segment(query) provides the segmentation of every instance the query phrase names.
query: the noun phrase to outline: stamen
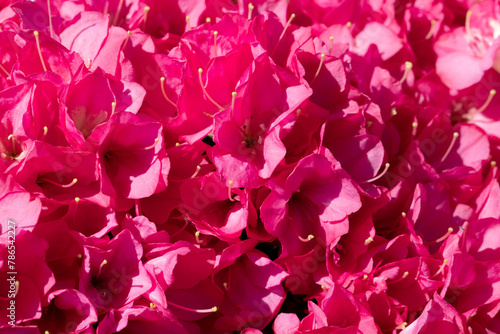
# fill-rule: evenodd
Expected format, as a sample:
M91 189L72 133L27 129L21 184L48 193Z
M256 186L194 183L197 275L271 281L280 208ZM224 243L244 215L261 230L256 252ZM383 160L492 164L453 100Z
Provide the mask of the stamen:
M49 183L56 186L63 188L69 188L74 185L79 181L77 180L79 179L75 178L68 184L63 185L51 180L43 178L39 178L38 181Z
M16 297L19 291L19 288L20 282L16 280L15 283L15 288L14 297Z
M247 19L250 20L252 19L252 15L254 7L255 6L251 3L249 3L248 6L248 12Z
M386 162L384 170L377 176L376 176L373 178L369 180L365 181L365 183L370 183L375 181L381 178L382 177L383 177L390 167L390 165L391 164L387 163Z
M99 269L97 275L97 277L101 275L102 270L104 266L108 263L107 260L102 260L104 261L100 264Z
M109 0L106 0L105 3L103 12L103 16L107 16L108 14L109 4Z
M75 200L75 207L73 215L75 217L73 217L75 222L77 221L78 215L77 213L78 209L78 205L80 201L80 198L79 197L75 197L74 202Z
M391 114L393 117L397 115L397 111L395 107L394 106L391 110Z
M89 70L92 65L92 61L89 57L88 59L88 63L85 65Z
M298 234L298 239L303 242L308 242L315 238L314 235L310 234L306 237L308 238L303 238L299 235Z
M143 25L143 31L147 30L146 29L146 25L148 14L149 10L150 12L150 8L151 7L147 6L144 8Z
M368 237L364 242L364 244L365 246L369 244L375 240L371 237Z
M236 200L232 198L232 187L234 182L232 181L234 180L230 180L229 182L228 180L228 199L233 202L236 201Z
M406 328L407 324L407 322L403 322L403 323L395 328L397 330L404 330Z
M179 234L183 231L184 231L187 226L189 222L189 221L187 217L184 217L184 223L182 227L181 226L180 230L176 231L174 234L170 235L170 239L172 240L172 238Z
M350 22L349 20L346 24L347 29L348 28L351 28L352 24L351 20Z
M161 77L160 80L160 84L162 93L166 101L170 103L170 104L176 108L177 108L177 105L171 100L168 97L165 90L164 83L166 79L165 77Z
M428 33L425 37L425 39L429 39L433 36L434 32L435 26L437 22L436 20L431 20L431 27Z
M160 140L160 138L156 138L153 144L147 147L143 148L144 150L148 150L153 148L157 145Z
M48 16L49 23L50 37L53 38L53 27L51 15L51 11L50 0L47 0Z
M450 153L456 141L459 136L459 133L454 131L452 140L447 150L440 160L437 166L439 166L442 162L446 160L446 159Z
M327 292L327 289L325 285L321 285L321 289L325 292Z
M301 113L301 109L297 109L296 114L297 112L297 119L299 117Z
M10 74L0 63L0 69L8 78L10 75Z
M213 307L209 309L194 309L178 305L170 301L167 301L167 304L169 304L182 310L188 311L201 314L210 313L214 313L218 311L218 307L216 306Z
M206 18L206 23L210 23L211 22L211 18L209 17Z
M417 122L413 122L412 125L412 136L415 136L417 132L418 127L418 123Z
M201 241L200 234L201 234L200 231L196 231L195 234L195 239L198 244L202 244L202 239Z
M407 215L406 212L402 212L401 214L404 219Z
M111 105L111 115L113 115L115 113L116 109L116 102L112 102Z
M368 275L366 274L364 275L363 276L362 278L365 280L368 279Z
M56 261L71 259L71 260L75 260L75 258L80 259L84 256L82 254L78 254L75 256L74 254L70 254L64 253L63 255L62 253L60 257L51 257L50 260L51 262Z
M468 10L466 14L465 22L465 26L466 34L470 37L472 37L470 26L470 23L472 12L471 10Z
M495 161L491 161L490 163L491 167L495 167L497 164L497 162Z
M429 241L424 243L426 246L434 244L439 243L445 240L453 233L454 229L451 227L449 227L446 233L442 236L435 240Z
M214 34L214 52L216 58L218 56L217 47L217 39L218 31L214 31L213 36Z
M37 48L38 52L41 62L42 66L45 72L47 69L44 61L42 55L40 45L39 36L39 32L35 30L33 33L35 37L36 43Z
M201 88L202 88L203 92L210 102L211 101L219 110L223 110L225 109L214 100L212 99L206 90L203 83L202 78L203 69L199 67L198 72L198 76Z
M229 290L231 283L231 267L228 268L227 281L223 283L223 286L225 290Z
M236 95L237 97L237 92L232 92L231 110L231 115L233 119L234 117L235 103Z
M469 223L467 220L463 225L462 227L463 231L461 237L461 242L460 247L463 252L465 249L465 239L469 224Z
M17 156L15 143L16 139L14 135L12 134L11 134L6 138L9 140L11 140L12 146L12 150L13 156Z
M156 305L155 304L151 302L149 306L150 306L151 309L155 309L156 307Z
M124 0L120 0L118 5L117 10L114 16L112 25L116 26L118 18L122 8Z
M403 76L399 82L402 84L406 79L408 75L410 70L412 69L413 65L411 62L407 61L405 63L405 70Z
M316 72L315 75L311 81L310 85L311 87L318 76L319 74L324 61L325 55L323 52L320 57L320 62Z
M333 50L333 48L334 36L331 36L329 37L330 41L330 51L329 49L330 56Z
M190 178L195 178L198 174L201 169L201 167L199 164L196 168L195 172L193 174Z
M446 233L442 237L437 239L435 242L437 243L441 242L445 240L453 233L454 229L451 227L449 227Z
M139 199L135 199L134 203L135 209L135 213L137 217L142 216L142 212Z
M409 272L407 271L405 271L402 276L396 279L392 280L390 280L391 285L393 283L397 283L405 279L409 274Z
M41 140L42 142L46 136L48 132L48 127L46 126L43 127L43 132Z
M295 17L295 14L291 14L291 15L284 28L280 36L279 37L277 42L271 54L271 58L272 58L281 40L286 32L287 28L288 28L292 21Z
M190 21L190 17L188 16L186 16L186 23L187 31L190 31L191 30Z
M125 48L129 40L131 35L131 31L129 30L128 29L127 34L128 34L126 39L123 44L121 48L122 53Z
M492 100L493 98L496 94L496 90L495 89L491 89L488 97L484 104L478 109L474 111L473 110L473 114L477 114L483 112L488 106Z
M432 276L431 275L431 279L443 272L444 269L447 264L448 260L449 259L445 259L444 258L443 263L440 267L438 271Z

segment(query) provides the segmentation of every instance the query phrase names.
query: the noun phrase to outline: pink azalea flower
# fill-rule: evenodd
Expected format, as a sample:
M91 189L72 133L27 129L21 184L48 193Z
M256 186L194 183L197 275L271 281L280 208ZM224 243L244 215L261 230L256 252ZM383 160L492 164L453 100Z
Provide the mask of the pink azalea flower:
M231 241L237 239L240 235L242 230L247 226L248 216L248 202L246 193L237 188L233 190L224 185L220 179L219 175L215 173L210 173L200 178L188 180L180 188L183 207L186 211L187 216L196 226L198 230L204 234L212 234L223 240ZM237 197L233 199L233 192Z
M492 239L500 225L498 219L488 218L475 221L465 225L461 237L452 239L443 247L443 257L451 263L445 287L439 295L449 301L459 313L470 315L480 306L489 305L498 305L499 297L500 278L498 274L498 262L499 256L498 247Z
M342 328L348 329L354 333L356 328L363 333L378 333L379 330L375 324L373 318L365 307L357 303L352 294L338 285L334 285L327 293L319 306L310 301L308 304L310 314L303 319L299 326L299 332L304 331L310 331L314 329L328 328L332 330L332 333L338 333L334 330ZM339 333L343 333L341 330Z
M48 297L49 305L44 309L44 313L42 317L37 323L39 329L51 332L84 332L94 323L98 320L96 311L86 296L77 290L71 290L57 290L50 293Z
M254 63L251 70L246 72L238 88L234 106L219 113L214 117L214 140L217 145L213 147L211 153L214 163L226 182L232 181L235 187L249 187L254 188L263 184L264 180L269 178L286 153L285 148L281 141L281 128L280 121L293 111L309 96L310 92L306 86L300 84L284 73L277 71L267 56L260 56Z
M436 331L443 331L461 333L467 333L462 319L456 310L444 300L436 293L426 306L423 311L416 321L415 321L401 332L405 334L418 333L433 333Z
M78 287L79 271L82 263L83 253L83 247L84 239L77 232L71 231L66 223L60 219L55 221L47 222L37 224L33 232L37 236L43 239L48 243L48 247L46 251L46 260L48 266L55 276L55 283L52 290L76 289Z
M25 230L32 231L38 220L42 207L40 199L33 196L19 185L15 180L14 177L8 174L5 174L0 177L0 216L8 218L1 223L0 240L7 241L8 221L9 218L15 222L18 230Z
M163 144L162 128L160 124L147 117L142 117L129 113L120 113L113 116L108 123L101 125L97 134L90 139L99 141L98 155L101 175L101 185L103 193L113 196L119 195L123 197L135 199L147 197L163 189L166 185L166 177L170 165L165 153L162 148Z
M499 36L500 26L499 22L496 18L498 14L498 9L493 1L486 1L479 4L472 4L466 16L465 26L456 28L447 33L443 34L435 44L434 48L438 56L436 63L436 71L443 82L451 89L460 90L471 86L479 82L486 71L493 67L498 69L497 51L500 44Z
M165 316L153 308L136 306L122 310L111 310L105 317L99 325L97 329L97 334L108 334L120 332L139 332L148 331L152 333L161 332L166 332L174 334L187 334L188 332L176 319L172 319Z
M16 307L15 320L16 325L28 320L39 319L42 315L42 306L46 306L45 298L48 293L55 282L54 275L49 268L45 260L45 252L47 248L47 244L42 240L29 231L21 231L17 236L15 241L16 251L16 256L15 269L17 274L13 275L6 274L11 271L8 266L7 256L9 255L6 243L2 243L1 249L2 259L0 267L0 271L5 283L2 284L2 296L8 296L8 292L14 286ZM3 297L0 301L2 309L0 313L2 317L0 321L0 326L5 327L10 319L6 316L11 313L7 309L10 305L10 298Z
M89 244L84 246L84 253L83 262L80 273L79 291L86 295L100 315L111 309L118 309L132 302L146 292L153 286L149 276L140 260L142 256L142 248L127 229L108 242L100 242L94 245Z
M347 216L361 208L360 196L349 179L330 161L324 156L314 154L302 159L286 179L282 176L268 183L271 193L261 205L261 218L267 231L278 238L283 246L282 257L301 254L310 250L314 243L308 243L309 235L328 245L347 232L348 228Z
M49 144L42 142L36 141L28 152L17 172L16 177L19 183L26 189L32 192L40 193L49 198L53 198L59 201L73 201L75 197L84 198L89 198L91 201L105 205L110 201L100 194L99 179L97 168L97 158L95 154L88 152L74 150L70 148L65 148L55 147ZM52 163L41 163L49 161Z
M172 245L163 246L148 253L148 260L145 265L147 269L156 279L159 285L165 292L168 308L177 318L187 321L195 321L208 316L214 312L212 309L218 307L222 300L222 291L219 290L210 278L213 272L215 263L215 251L210 248L200 248L185 241L179 241Z

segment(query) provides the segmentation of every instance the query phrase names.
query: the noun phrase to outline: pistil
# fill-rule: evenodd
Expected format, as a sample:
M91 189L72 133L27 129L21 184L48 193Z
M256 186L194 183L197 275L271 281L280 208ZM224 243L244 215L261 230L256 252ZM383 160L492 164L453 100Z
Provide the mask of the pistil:
M413 66L413 64L411 62L407 61L405 63L405 70L403 76L400 80L399 82L402 84L406 80L409 73Z
M160 80L160 84L162 93L166 101L176 108L177 108L177 106L173 101L169 99L166 93L164 85L165 83L166 78L165 77L161 77Z
M310 86L312 86L319 74L322 67L324 61L325 55L323 52L320 57L320 62L317 69L315 74L312 80L311 81Z
M38 51L39 57L41 61L42 66L45 72L47 69L44 61L42 55L39 38L39 32L35 30L33 33L35 37L37 49Z
M441 165L446 159L450 153L456 141L459 136L459 133L454 131L452 140L445 153L441 158L437 166L437 167Z
M214 313L218 311L218 307L216 306L213 307L208 309L195 309L179 305L174 303L170 301L167 301L168 304L180 309L183 310L187 311L201 314L205 314Z
M287 29L291 23L294 18L295 18L295 14L291 14L291 15L284 28L280 36L279 37L277 42L272 52L271 53L271 58L273 57L275 52Z
M252 15L254 7L255 6L251 3L249 3L248 6L248 12L247 19L250 20L252 19Z
M205 88L203 83L202 78L203 69L199 67L198 72L198 76L200 85L204 94L210 102L211 102L220 110L224 110L224 108L213 99L208 93Z
M63 188L69 188L76 184L78 181L77 177L76 179L75 177L70 183L66 184L61 184L57 182L53 181L49 179L43 178L39 178L38 181L40 182L44 182L49 183L56 186Z
M214 39L214 52L216 58L218 56L217 45L217 39L218 31L214 31L213 33Z
M384 170L378 175L373 178L366 181L364 182L369 183L376 181L382 177L383 177L390 167L390 164L386 162Z
M53 38L54 38L53 29L52 17L51 12L50 0L47 0L48 16L49 23L50 37Z
M118 18L122 8L124 0L120 0L119 4L118 5L117 10L114 16L112 25L116 26Z

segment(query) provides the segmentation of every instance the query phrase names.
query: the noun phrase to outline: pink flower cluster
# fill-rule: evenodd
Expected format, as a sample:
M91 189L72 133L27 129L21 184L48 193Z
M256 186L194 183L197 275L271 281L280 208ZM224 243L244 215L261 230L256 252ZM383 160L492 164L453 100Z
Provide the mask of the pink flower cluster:
M495 162L500 156L500 50L500 8L497 0L254 0L21 0L0 2L0 219L0 327L12 327L8 333L130 333L219 334L380 333L500 333L500 199L499 172ZM16 224L15 283L8 285L11 270L7 238L8 220ZM9 318L9 286L15 286L15 319Z

